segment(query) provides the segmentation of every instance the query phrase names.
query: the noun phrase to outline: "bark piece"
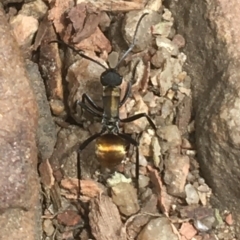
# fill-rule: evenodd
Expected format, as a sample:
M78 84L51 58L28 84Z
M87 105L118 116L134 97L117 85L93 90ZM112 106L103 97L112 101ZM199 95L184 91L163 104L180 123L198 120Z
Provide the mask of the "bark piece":
M85 199L93 198L99 195L104 191L101 189L99 184L91 180L82 180L80 181L81 187L81 194L85 197L86 197ZM69 179L64 179L61 181L61 185L64 189L68 190L71 194L64 194L69 198L73 198L77 199L77 197L79 194L79 188L78 183L79 185L79 181L78 179L68 178Z
M92 233L95 238L99 240L110 240L114 239L125 240L127 239L125 235L121 230L122 228L122 224L121 220L120 215L116 206L111 200L110 198L104 195L101 195L91 200L90 205L90 209L89 218L91 229L92 229Z
M54 43L49 44L50 41L55 40L56 40L56 35L52 25L48 24L46 24L46 28L44 36L41 43L39 63L41 72L46 85L47 91L47 92L49 99L60 100L64 99L63 98L63 90L62 81L61 62L58 49L58 44Z

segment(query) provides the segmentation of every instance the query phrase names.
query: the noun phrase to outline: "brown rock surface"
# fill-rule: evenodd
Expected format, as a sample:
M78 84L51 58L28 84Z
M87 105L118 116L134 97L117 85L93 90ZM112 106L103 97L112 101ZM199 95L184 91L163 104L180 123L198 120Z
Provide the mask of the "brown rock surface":
M15 39L10 31L10 27L5 16L2 8L0 8L0 79L1 84L0 91L0 124L1 128L0 149L0 181L1 185L0 192L0 223L1 227L0 232L1 239L26 239L40 239L41 230L40 223L40 217L39 184L37 174L37 151L35 139L37 120L36 102L28 79L24 69L24 60L21 55Z
M194 108L196 112L196 136L198 148L198 154L203 176L207 179L208 184L211 186L221 205L228 207L234 213L237 225L236 228L240 233L240 208L239 204L240 190L239 178L240 174L240 123L239 119L240 107L239 98L240 80L240 57L240 32L239 28L240 16L239 14L240 2L236 0L231 1L223 0L204 1L192 0L194 1L183 0L178 2L169 0L168 4L174 13L174 17L178 19L176 23L178 33L182 34L186 40L185 52L188 57L187 71L193 78L193 88Z

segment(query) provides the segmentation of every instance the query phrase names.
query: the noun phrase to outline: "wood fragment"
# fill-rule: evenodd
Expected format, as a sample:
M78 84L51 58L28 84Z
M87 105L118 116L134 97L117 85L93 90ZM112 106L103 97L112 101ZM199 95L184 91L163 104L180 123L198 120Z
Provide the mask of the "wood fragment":
M116 0L103 0L99 1L85 0L80 0L82 1L78 1L78 3L82 2L93 3L95 7L102 11L119 12L126 12L136 10L141 10L144 8L144 4L139 2L120 1Z
M97 196L103 192L103 190L98 186L101 186L97 183L91 180L82 180L80 181L81 187L81 195L82 195L89 199L89 198L93 198ZM73 199L77 199L78 195L79 195L78 190L79 192L79 185L78 187L79 181L77 178L66 178L61 181L61 185L64 189L69 191L71 193L69 194L65 194L65 196L69 196L68 197Z
M127 240L125 231L123 231L123 224L122 224L120 215L116 206L108 196L103 195L99 195L99 196L91 200L90 204L89 223L92 230L92 233L95 238L99 240L110 240L114 239L123 240Z

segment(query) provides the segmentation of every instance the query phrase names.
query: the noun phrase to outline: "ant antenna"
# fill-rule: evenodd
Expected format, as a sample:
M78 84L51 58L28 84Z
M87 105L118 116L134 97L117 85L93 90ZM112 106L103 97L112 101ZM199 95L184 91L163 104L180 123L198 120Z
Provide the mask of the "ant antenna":
M140 24L142 20L145 16L149 14L150 13L144 13L140 18L137 24L133 37L133 41L128 49L121 58L118 62L114 69L117 69L118 67L130 52L131 52L135 45L136 41L136 35ZM109 70L104 65L92 58L82 53L82 52L75 49L70 45L69 45L64 42L60 40L53 40L47 43L59 43L64 45L68 47L73 50L73 52L77 53L79 55L84 58L96 63L97 64L106 70Z
M128 50L126 51L117 64L114 69L118 68L118 67L127 56L132 50L134 48L136 41L136 35L141 22L144 17L150 13L144 13L139 20L137 24L133 38L133 41L130 46Z
M73 50L73 52L77 53L79 55L84 58L96 63L97 64L104 68L105 70L109 69L102 64L96 60L82 53L82 52L75 49L70 45L69 45L64 42L60 40L53 40L49 42L48 43L48 44L53 43L57 43L62 44L68 47Z

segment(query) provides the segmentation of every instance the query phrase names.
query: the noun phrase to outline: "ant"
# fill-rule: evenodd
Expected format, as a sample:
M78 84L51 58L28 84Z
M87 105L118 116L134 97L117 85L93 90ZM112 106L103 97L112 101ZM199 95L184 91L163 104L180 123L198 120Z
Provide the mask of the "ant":
M140 118L145 117L153 129L156 130L156 126L151 119L146 113L140 113L124 119L119 119L119 110L130 96L131 88L131 84L129 81L127 87L124 97L120 100L121 90L120 86L123 80L122 76L116 70L122 62L135 46L136 36L141 20L149 13L144 13L140 18L137 24L134 34L132 43L128 49L118 62L114 68L107 68L99 62L76 50L72 47L60 41L50 41L53 42L62 43L66 45L75 52L84 58L94 62L104 68L106 70L101 74L100 81L103 87L103 96L102 94L103 107L98 106L85 92L82 96L82 101L78 100L76 104L82 106L80 107L93 115L102 119L102 128L100 132L93 135L80 144L79 149L79 155L92 141L96 140L95 147L95 152L96 156L99 161L101 166L107 168L112 168L120 164L126 155L127 151L127 147L131 144L136 148L136 187L139 188L138 184L139 178L139 148L138 150L139 143L127 134L119 132L119 124L120 122L124 123L131 122ZM81 177L81 162L79 157L78 159L78 176L79 182Z

